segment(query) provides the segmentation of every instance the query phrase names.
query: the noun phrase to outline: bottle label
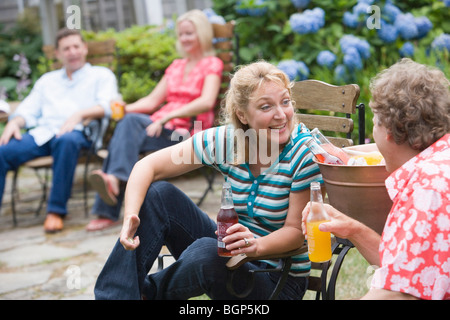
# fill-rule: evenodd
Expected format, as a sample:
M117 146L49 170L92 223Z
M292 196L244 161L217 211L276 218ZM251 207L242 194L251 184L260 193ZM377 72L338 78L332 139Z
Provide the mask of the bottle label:
M220 248L225 248L225 243L221 240L227 235L226 230L234 224L233 222L218 222L217 225L218 246Z
M323 232L319 230L319 225L324 222L329 222L326 220L321 221L307 222L307 234L308 252L309 258L311 262L319 262L317 263L328 261L330 260L332 255L331 248L331 234L328 232Z

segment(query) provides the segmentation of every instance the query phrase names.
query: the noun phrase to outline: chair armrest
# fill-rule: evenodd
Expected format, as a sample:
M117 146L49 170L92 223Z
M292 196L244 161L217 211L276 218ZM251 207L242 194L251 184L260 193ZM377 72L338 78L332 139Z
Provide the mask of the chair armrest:
M259 260L281 259L284 258L300 254L307 252L307 246L305 245L303 246L294 250L282 253L255 257L250 257L245 254L241 254L230 258L226 265L229 270L234 270L238 268L243 264L250 261Z
M103 139L106 131L109 125L109 119L106 117L96 119L86 119L83 123L84 127L83 131L85 135L92 143L91 150L95 153L103 147Z

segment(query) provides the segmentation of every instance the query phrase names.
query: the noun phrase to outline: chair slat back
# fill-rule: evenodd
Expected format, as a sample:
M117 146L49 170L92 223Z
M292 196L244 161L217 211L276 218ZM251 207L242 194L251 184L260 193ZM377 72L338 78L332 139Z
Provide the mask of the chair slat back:
M235 65L239 63L239 58L238 54L236 36L234 32L235 25L235 21L231 21L225 24L212 24L214 37L214 48L216 52L216 56L223 61L224 66L222 76L222 80L221 87L219 92L218 101L217 105L216 112L220 109L220 104L222 100L225 96L225 94L228 89L230 81L231 80L230 75L233 70ZM216 115L216 119L218 118Z
M220 93L222 94L227 90L230 79L229 75L233 71L235 64L234 65L236 56L234 51L235 47L234 43L235 37L234 31L235 23L233 20L225 24L213 24L214 42L215 40L214 47L216 51L216 56L222 60L224 64L223 78L222 79L223 85Z
M342 132L347 134L347 138L333 137L328 137L331 142L340 147L348 146L354 143L349 137L354 128L353 121L349 115L356 113L356 103L359 96L359 86L355 84L350 84L341 86L337 86L316 80L305 80L296 82L292 89L292 98L295 102L295 108L304 112L296 114L296 119L300 122L304 123L309 129L317 128L322 131ZM312 114L312 110L321 110L320 114ZM336 113L343 113L346 117L336 115Z
M116 41L113 39L102 41L87 41L88 49L87 61L93 65L102 65L107 67L114 71L114 62L116 55ZM59 69L63 66L57 58L54 45L46 45L42 48L46 58L51 61L50 69L53 70Z

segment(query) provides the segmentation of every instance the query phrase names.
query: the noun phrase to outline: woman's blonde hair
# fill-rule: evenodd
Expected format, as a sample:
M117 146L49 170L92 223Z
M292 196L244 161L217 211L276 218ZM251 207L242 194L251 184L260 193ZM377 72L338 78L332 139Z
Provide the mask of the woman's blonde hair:
M195 9L185 13L178 17L176 24L176 32L178 36L178 27L180 22L188 20L194 24L196 31L204 56L211 56L215 55L215 52L212 41L213 41L213 30L212 26L207 17L201 10ZM176 48L180 55L186 58L186 53L183 49L178 39L177 38Z
M370 86L372 97L369 106L377 114L380 124L387 128L397 144L408 143L414 150L423 150L438 140L450 131L450 82L440 70L417 63L408 58L404 58L389 68L379 73L371 82Z
M235 129L241 129L245 130L249 127L243 124L239 119L237 115L237 110L246 111L250 99L253 93L264 83L272 81L289 90L289 96L291 93L292 84L286 74L270 63L263 61L259 61L241 67L235 72L231 79L229 88L226 94L226 98L222 101L221 116L221 124L232 124Z

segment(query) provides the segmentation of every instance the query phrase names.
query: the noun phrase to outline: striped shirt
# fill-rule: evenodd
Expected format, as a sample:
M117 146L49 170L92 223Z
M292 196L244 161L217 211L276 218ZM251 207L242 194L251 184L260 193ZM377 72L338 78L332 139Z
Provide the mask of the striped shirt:
M235 137L233 128L229 126L215 127L195 134L193 140L194 150L197 158L201 160L203 164L216 167L231 184L235 209L238 214L240 223L249 228L256 237L264 236L283 227L288 212L290 192L307 190L311 182L316 181L323 183L318 165L312 161L313 157L304 142L311 137L309 130L301 123L293 131L287 144L274 162L258 176L254 177L250 170L248 163L234 164L232 160L234 147L233 142ZM309 276L310 264L307 253L294 257L290 275L297 276ZM278 261L270 260L265 262L272 266L276 266ZM300 211L304 208L296 208Z

